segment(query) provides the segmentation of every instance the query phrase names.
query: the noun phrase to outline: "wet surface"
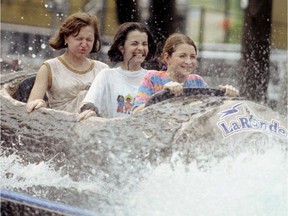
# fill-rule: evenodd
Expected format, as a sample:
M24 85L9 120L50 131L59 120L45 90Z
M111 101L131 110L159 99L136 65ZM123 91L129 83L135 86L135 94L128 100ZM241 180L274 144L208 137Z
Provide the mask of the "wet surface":
M269 215L273 209L279 216L288 213L284 203L287 198L286 188L287 164L287 121L284 117L264 106L243 99L206 96L190 96L174 98L150 106L141 113L129 117L113 119L106 119L94 117L81 122L76 122L76 115L48 109L44 109L28 114L24 108L24 104L11 99L1 91L1 114L2 168L2 188L55 201L90 210L96 214L113 215L170 215L190 215L192 209L199 215L231 215L231 212L237 212L241 215ZM245 129L246 116L259 122L267 122L266 129L253 127ZM233 107L238 113L223 117ZM241 200L241 204L249 208L246 212L236 204ZM247 206L249 202L258 204L254 206ZM270 200L271 195L276 201ZM230 200L231 204L224 204ZM199 206L196 212L195 206ZM272 170L276 171L269 175Z

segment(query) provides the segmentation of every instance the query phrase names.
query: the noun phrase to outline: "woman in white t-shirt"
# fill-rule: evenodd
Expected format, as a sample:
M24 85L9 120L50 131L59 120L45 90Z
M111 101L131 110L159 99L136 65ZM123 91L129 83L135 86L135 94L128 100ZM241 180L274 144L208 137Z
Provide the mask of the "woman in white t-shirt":
M118 67L112 68L108 68L101 70L93 82L83 101L83 105L80 109L80 113L78 117L78 121L96 115L109 118L124 116L132 113L131 110L134 99L136 96L140 82L146 73L147 71L141 67L142 63L146 60L150 60L154 55L156 51L156 45L150 32L144 24L136 22L128 22L121 25L115 35L113 43L108 53L111 62L117 63Z

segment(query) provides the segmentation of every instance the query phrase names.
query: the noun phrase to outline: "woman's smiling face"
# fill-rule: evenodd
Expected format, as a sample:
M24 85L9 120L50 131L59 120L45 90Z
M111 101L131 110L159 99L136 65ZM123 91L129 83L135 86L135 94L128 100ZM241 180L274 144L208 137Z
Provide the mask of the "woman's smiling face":
M180 44L175 47L175 51L170 55L167 53L164 54L164 59L167 65L167 72L176 78L178 77L181 79L191 74L196 67L197 65L197 58L196 60L197 54L195 49L194 46L193 46L186 43L181 43L183 44Z
M124 45L119 47L119 50L123 53L123 57L124 61L123 60L124 65L132 66L132 64L135 68L135 66L140 67L142 63L143 63L148 54L148 36L145 32L141 32L137 30L128 33Z

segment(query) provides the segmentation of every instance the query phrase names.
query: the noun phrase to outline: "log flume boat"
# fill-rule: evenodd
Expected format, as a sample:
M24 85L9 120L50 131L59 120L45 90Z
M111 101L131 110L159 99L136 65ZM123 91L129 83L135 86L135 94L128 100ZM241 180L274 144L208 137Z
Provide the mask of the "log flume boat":
M287 116L278 113L263 105L240 98L230 98L222 96L220 90L206 89L186 89L182 97L174 97L168 92L162 92L154 96L144 111L132 116L110 119L94 117L76 123L76 114L45 108L27 114L24 103L15 98L20 81L27 77L27 72L16 76L2 76L0 93L1 105L1 159L2 163L1 182L1 214L8 215L20 211L24 214L37 215L40 211L45 215L192 215L229 215L234 214L241 215L287 215L287 183L287 160ZM267 198L273 196L273 201Z

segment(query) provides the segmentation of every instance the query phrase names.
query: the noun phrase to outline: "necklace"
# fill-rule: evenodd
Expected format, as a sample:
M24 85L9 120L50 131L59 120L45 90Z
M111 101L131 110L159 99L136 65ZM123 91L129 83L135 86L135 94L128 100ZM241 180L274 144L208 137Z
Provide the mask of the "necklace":
M141 65L136 67L131 66L127 65L129 66L124 65L124 62L123 64L122 62L121 67L123 70L131 71L134 72L132 71L137 71L141 70Z
M58 58L64 65L64 66L70 70L75 73L82 74L86 73L90 71L91 71L94 66L94 63L89 59L85 58L81 63L77 63L72 61L63 54L62 56L58 57Z
M74 68L79 68L83 66L87 65L87 58L83 57L82 59L78 59L69 57L68 54L64 53L62 56L62 58L67 64L72 66Z

